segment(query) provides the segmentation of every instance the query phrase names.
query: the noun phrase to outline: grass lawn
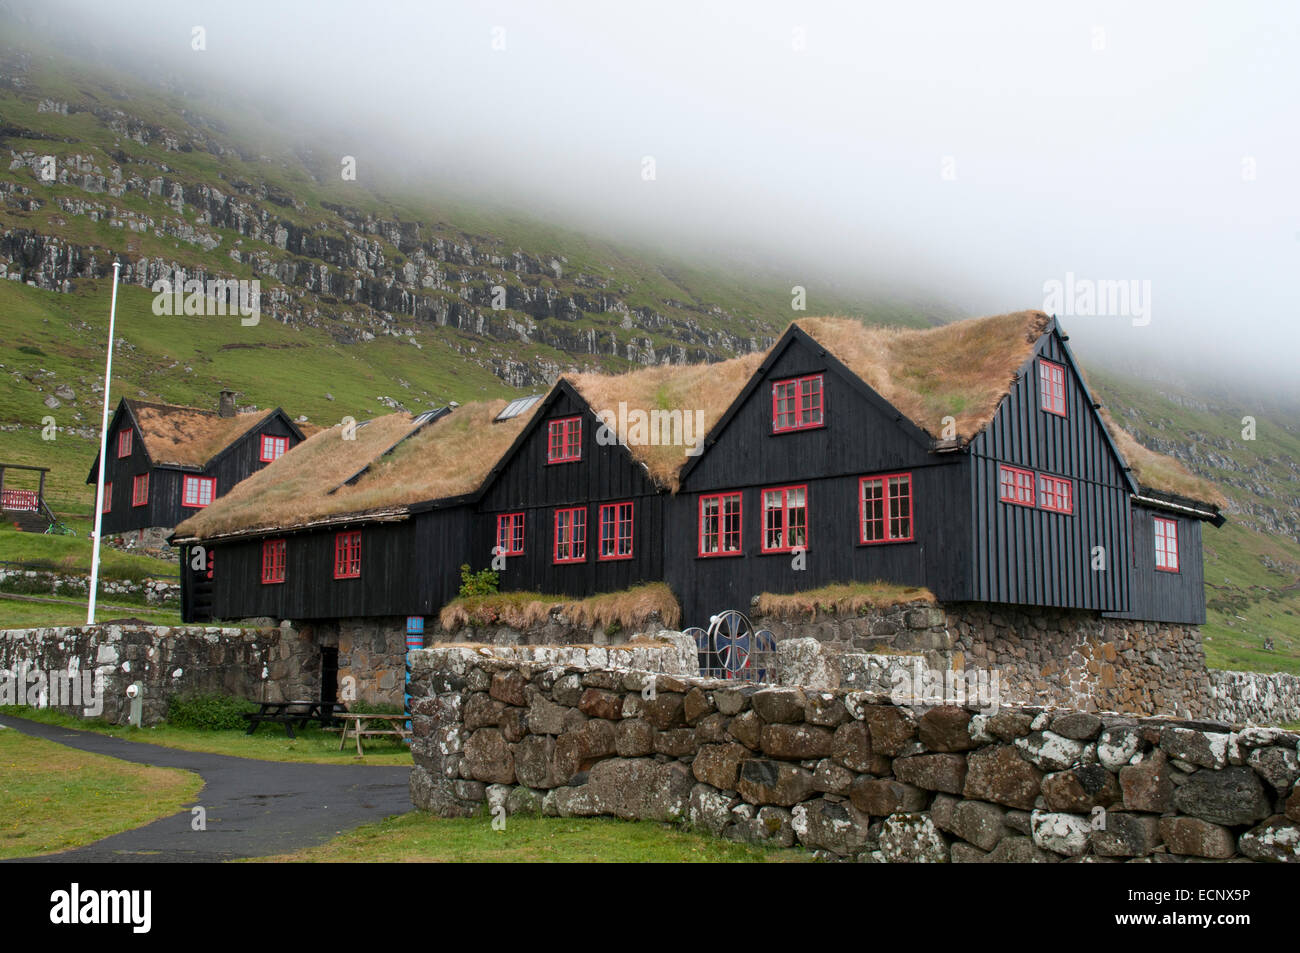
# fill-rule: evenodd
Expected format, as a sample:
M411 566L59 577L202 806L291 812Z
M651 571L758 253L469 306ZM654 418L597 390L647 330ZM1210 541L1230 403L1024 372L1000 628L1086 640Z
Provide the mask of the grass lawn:
M114 725L99 719L80 719L59 711L22 706L0 707L0 713L44 723L97 732L128 740L193 751L199 751L259 760L327 764L366 764L400 766L412 764L409 749L403 744L383 739L363 740L364 757L358 758L355 753L355 743L350 736L343 750L339 751L340 735L317 728L295 729L296 739L288 739L282 726L263 724L252 737L241 730L204 730L176 727L165 724L142 728Z
M494 830L488 813L469 819L442 819L417 810L348 832L321 846L289 854L256 859L260 862L755 862L810 861L812 856L802 850L770 848L739 844L665 824L601 818L557 818L517 815L505 818L505 830Z
M57 599L57 601L39 602L16 598L0 592L0 629L14 629L56 626L80 626L86 623L86 603L84 599L80 601ZM97 606L96 619L101 623L115 619L136 618L157 625L178 626L182 624L179 609L159 609L136 606L121 608L106 607L101 603ZM37 598L55 600L57 597L41 596ZM125 605L113 600L110 605Z
M133 764L20 734L16 730L0 729L0 859L49 853L77 847L175 813L194 800L203 784L201 778L190 771Z
M87 535L92 527L87 519L70 519L68 524L78 531L78 536L51 535L18 531L10 524L0 524L0 560L33 564L31 568L42 568L70 575L90 573L92 542ZM178 565L148 556L127 553L101 545L100 578L138 580L148 577L178 577L180 572Z

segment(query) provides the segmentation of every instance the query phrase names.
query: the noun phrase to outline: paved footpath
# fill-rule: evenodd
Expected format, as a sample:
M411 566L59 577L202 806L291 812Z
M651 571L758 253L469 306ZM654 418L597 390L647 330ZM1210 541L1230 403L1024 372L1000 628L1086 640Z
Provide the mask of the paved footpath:
M413 809L409 793L409 768L397 766L325 765L264 761L169 748L0 715L0 725L75 748L136 763L193 770L205 781L193 804L206 808L206 831L193 831L191 809L62 853L27 859L44 862L213 862L283 853L321 844L350 829Z

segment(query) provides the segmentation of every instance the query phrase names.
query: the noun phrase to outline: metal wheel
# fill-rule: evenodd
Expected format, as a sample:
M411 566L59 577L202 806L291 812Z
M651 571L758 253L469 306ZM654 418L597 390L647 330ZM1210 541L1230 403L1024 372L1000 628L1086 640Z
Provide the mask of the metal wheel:
M709 634L723 670L724 677L733 679L745 677L740 674L748 665L753 645L754 630L748 618L738 610L729 609L711 618Z

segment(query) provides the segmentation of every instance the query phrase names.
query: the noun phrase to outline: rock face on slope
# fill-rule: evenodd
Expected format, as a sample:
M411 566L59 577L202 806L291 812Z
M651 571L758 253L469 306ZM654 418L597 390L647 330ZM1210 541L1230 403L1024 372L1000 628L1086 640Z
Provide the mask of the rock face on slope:
M639 364L717 359L769 346L773 320L732 314L715 302L696 300L686 288L668 279L673 295L600 261L574 268L563 255L523 250L498 237L467 232L442 223L389 217L314 197L320 178L307 159L295 170L315 181L291 192L248 171L261 158L271 179L281 163L247 153L213 123L188 112L171 129L89 99L83 103L44 99L28 80L28 57L0 52L0 85L29 103L37 114L92 117L91 131L82 140L44 133L38 115L29 126L6 125L0 134L0 209L14 214L0 219L0 277L59 292L71 292L78 280L109 276L114 259L123 261L122 281L150 288L159 280L257 278L262 284L261 313L285 324L324 327L342 342L392 335L417 343L422 331L448 327L486 340L438 337L515 386L541 386L565 369L541 354L559 351L574 357L574 366L615 358ZM121 229L121 240L104 247L84 242L88 222ZM213 158L219 171L197 174L189 158L197 154ZM61 143L57 157L31 145L43 138Z

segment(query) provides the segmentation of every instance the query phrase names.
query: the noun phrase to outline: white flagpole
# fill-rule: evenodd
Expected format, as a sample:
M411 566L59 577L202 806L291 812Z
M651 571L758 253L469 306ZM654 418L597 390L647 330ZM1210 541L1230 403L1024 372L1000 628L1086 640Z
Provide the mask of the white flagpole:
M87 619L87 625L94 625L95 617L102 520L102 509L105 473L107 462L107 440L109 421L112 359L114 347L116 298L120 262L115 261L113 265L113 280L110 311L110 323L107 349L97 486L95 505L94 533Z

